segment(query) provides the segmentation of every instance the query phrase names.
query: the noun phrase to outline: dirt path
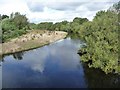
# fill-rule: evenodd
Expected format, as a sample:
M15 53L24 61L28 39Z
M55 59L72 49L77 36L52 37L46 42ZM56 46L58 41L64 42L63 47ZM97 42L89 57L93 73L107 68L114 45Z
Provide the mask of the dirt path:
M1 52L0 50L0 55L8 54L17 52L22 51L23 51L35 48L48 44L52 42L54 42L61 39L65 38L67 34L66 32L58 31L46 31L34 30L36 31L32 31L28 33L17 38L13 39L10 41L2 44L2 45L0 43L0 48ZM2 50L1 48L2 47Z

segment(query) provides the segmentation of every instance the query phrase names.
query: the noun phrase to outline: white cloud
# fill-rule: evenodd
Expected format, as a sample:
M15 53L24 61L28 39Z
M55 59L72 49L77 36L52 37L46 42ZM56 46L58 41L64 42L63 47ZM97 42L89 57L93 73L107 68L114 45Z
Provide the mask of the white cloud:
M26 14L29 19L29 21L39 23L37 22L50 21L54 22L66 20L70 21L75 17L85 17L89 19L90 20L92 20L96 13L97 12L100 10L105 10L109 8L112 4L119 1L120 0L103 0L105 1L99 0L67 0L35 0L0 0L0 14L5 14L10 15L11 12L17 12L17 11L21 13L22 14Z

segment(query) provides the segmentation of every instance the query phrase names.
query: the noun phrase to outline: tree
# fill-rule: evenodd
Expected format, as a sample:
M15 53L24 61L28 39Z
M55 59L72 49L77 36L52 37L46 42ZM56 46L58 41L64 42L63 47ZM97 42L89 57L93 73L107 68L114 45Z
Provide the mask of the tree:
M83 18L75 17L73 20L73 22L80 24L81 24L88 21L88 19L87 18Z
M120 0L119 2L114 4L113 6L108 9L109 10L114 12L118 14L119 12L120 14Z
M25 15L21 15L20 13L16 12L14 17L13 20L13 21L18 28L19 29L21 29L26 28L24 27L28 25L28 20Z
M11 13L10 15L10 19L13 19L14 17L14 13Z
M105 11L99 11L95 14L97 15L93 18L96 19L100 17L106 13Z
M88 22L88 19L86 18L82 18L76 17L72 20L74 21L69 23L70 25L69 24L70 28L69 32L71 33L78 34L81 26L83 25L81 24L85 24L83 23Z
M7 15L2 15L2 19L9 18L9 16Z
M2 21L2 31L3 35L2 33L3 38L2 36L2 42L4 42L10 40L12 38L14 38L26 33L27 32L26 29L28 29L28 23L27 19L25 15L21 15L20 13L16 13L14 14L12 13L10 17L11 18L6 18L2 19L1 23ZM7 17L7 15L4 15L4 17Z
M2 19L2 15L0 13L0 22Z
M38 30L39 29L46 30L52 30L52 28L53 22L42 22L38 24L37 25Z
M80 50L81 56L81 60L88 63L89 67L99 68L105 72L106 74L112 72L116 73L120 73L120 66L118 64L118 25L116 24L118 21L117 14L113 12L109 11L105 12L106 11L101 11L97 13L93 21L88 23L84 23L82 27L80 29L80 33L82 34L82 38L86 41L87 47L80 48L82 49ZM84 32L83 30L84 28Z

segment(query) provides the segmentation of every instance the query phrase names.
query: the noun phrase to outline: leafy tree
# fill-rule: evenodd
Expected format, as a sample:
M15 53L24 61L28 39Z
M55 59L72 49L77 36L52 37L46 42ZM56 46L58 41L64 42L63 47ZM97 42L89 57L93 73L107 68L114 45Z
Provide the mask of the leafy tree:
M75 17L73 20L73 22L70 22L70 28L69 32L71 33L78 34L81 26L83 25L81 24L85 24L83 23L88 22L88 19L87 18L83 18Z
M105 12L106 11L101 11L97 13L93 21L91 22L84 23L81 27L79 33L81 34L81 38L82 38L86 41L87 47L83 47L80 51L81 56L81 60L88 63L89 67L99 68L105 72L106 73L114 72L115 73L120 73L120 66L118 64L118 14L114 12L109 11Z
M81 18L77 17L73 19L73 22L80 24L81 24L88 21L88 19L86 18Z
M93 18L96 19L100 17L106 13L105 11L99 11L95 14L97 15Z
M47 30L51 30L53 28L51 28L53 24L52 22L42 22L38 24L37 27L38 29Z
M14 17L14 13L11 13L10 15L10 19L13 19Z
M2 19L2 15L0 13L0 22Z
M2 19L1 24L2 24L1 28L2 26L2 30L3 36L2 34L3 38L2 36L2 42L4 42L11 39L12 38L14 38L26 33L26 29L28 29L28 23L27 19L25 15L21 15L20 13L16 13L14 14L12 13L10 17L11 18L6 18ZM8 15L3 15L6 16Z
M38 29L36 24L34 23L29 23L28 26L30 30L34 29Z
M6 15L2 15L2 19L8 18L10 17Z
M114 4L113 6L108 9L108 10L112 11L116 13L120 13L120 0L119 2Z
M16 25L17 27L18 25L18 29L22 29L26 26L28 25L28 20L25 15L21 15L20 13L16 12L14 17L13 20L13 21Z

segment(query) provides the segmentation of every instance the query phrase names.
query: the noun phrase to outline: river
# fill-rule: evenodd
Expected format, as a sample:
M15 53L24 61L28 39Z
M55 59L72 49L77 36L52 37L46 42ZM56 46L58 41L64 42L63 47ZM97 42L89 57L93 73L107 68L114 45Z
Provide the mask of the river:
M69 37L65 39L64 39L39 48L23 52L21 52L13 54L6 56L2 59L2 67L0 65L0 69L2 68L2 87L5 88L82 88L101 87L120 87L119 82L120 84L120 79L118 75L114 75L110 74L106 75L100 70L94 69L90 69L84 64L80 62L80 57L77 53L78 50L82 44L82 43L80 40L76 39L72 39Z

